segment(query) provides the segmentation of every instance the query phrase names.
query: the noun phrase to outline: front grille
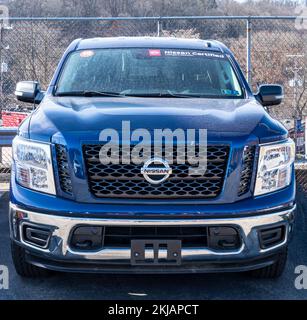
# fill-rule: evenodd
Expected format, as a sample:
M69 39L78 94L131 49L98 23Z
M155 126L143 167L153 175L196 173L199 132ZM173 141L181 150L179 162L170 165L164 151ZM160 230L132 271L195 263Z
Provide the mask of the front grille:
M89 188L91 192L95 197L102 198L170 198L216 198L221 192L226 172L227 164L229 153L229 146L207 146L207 169L204 175L200 176L191 176L188 171L190 166L186 158L186 151L179 156L184 157L183 161L178 161L177 156L177 148L174 146L173 155L173 164L170 165L172 169L172 173L167 180L159 184L152 184L146 181L141 173L142 164L114 164L104 165L99 160L99 155L102 145L85 145L83 149L88 178ZM153 148L150 153L144 157L145 161L151 158L154 154ZM162 158L170 159L165 152L169 150L164 148L162 154ZM122 157L124 148L119 148L120 158ZM200 153L196 149L196 157Z
M67 155L67 151L65 146L58 144L57 143L55 147L56 149L56 155L58 168L58 172L60 185L62 191L69 194L72 194L72 184L70 175L69 170Z
M244 148L243 155L243 164L241 174L240 187L239 185L238 195L240 196L246 193L250 190L250 186L253 172L254 165L255 151L255 146L247 146Z

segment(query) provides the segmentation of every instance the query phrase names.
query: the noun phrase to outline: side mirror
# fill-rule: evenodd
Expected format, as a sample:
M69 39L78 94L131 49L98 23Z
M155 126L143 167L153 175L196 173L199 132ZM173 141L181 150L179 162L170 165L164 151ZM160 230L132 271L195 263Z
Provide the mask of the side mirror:
M283 92L283 88L281 85L273 84L269 85L265 84L266 85L260 85L257 94L255 94L255 97L259 103L260 103L264 106L268 106L279 105L282 101L284 96Z
M17 100L28 103L32 103L39 104L42 100L44 96L43 92L41 91L39 83L35 81L23 81L17 83L15 93Z

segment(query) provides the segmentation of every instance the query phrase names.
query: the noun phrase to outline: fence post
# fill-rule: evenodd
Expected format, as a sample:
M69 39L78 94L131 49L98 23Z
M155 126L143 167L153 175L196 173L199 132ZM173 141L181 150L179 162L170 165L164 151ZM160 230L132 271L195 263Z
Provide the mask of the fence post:
M160 37L161 26L161 22L159 18L157 21L157 37Z
M247 80L250 85L252 84L252 70L251 55L252 37L252 22L250 16L246 21L246 37L247 35L246 42L246 54L247 52L246 61L246 68Z

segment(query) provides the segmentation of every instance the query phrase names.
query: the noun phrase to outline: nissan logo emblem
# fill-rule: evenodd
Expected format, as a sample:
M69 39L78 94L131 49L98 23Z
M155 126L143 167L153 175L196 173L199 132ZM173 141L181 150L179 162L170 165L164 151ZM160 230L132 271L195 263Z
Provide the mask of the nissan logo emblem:
M167 179L172 173L172 170L167 161L164 160L160 158L152 158L145 162L142 168L141 169L141 173L148 182L152 184L157 184L161 183Z

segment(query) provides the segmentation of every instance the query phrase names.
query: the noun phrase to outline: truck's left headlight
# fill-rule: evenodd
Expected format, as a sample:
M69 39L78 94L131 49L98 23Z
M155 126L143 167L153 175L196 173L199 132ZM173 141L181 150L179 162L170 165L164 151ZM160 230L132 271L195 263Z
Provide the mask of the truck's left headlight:
M56 194L55 187L51 151L51 145L32 141L16 136L13 141L13 157L16 169L16 179L19 184L30 189L54 195Z
M255 196L264 194L279 190L287 186L291 183L292 171L293 164L295 157L295 146L294 142L290 138L286 141L281 143L264 145L260 146L257 174L254 194Z

